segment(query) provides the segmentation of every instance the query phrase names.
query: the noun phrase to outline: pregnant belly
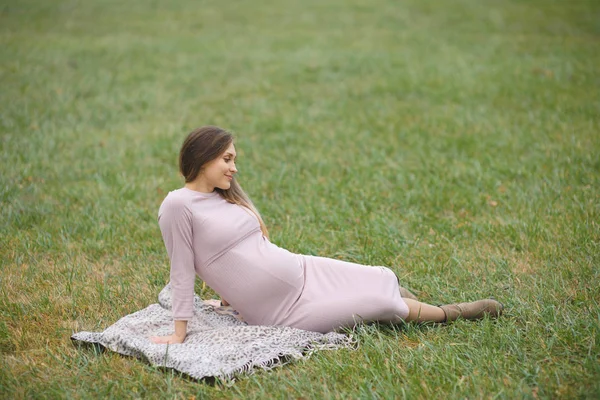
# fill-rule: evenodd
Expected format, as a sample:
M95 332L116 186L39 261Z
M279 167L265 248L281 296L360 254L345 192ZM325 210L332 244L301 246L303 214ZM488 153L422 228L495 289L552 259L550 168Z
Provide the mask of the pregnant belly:
M203 277L207 283L233 306L245 319L250 324L276 325L280 321L284 319L287 313L302 293L304 282L304 268L299 256L272 244L259 233L245 239L224 254L206 269Z

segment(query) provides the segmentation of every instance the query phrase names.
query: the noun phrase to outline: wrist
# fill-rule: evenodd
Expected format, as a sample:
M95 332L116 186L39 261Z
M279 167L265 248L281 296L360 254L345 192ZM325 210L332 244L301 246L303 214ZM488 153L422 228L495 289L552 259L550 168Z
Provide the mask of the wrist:
M187 321L176 320L174 325L174 336L180 340L182 341L185 339L187 332Z

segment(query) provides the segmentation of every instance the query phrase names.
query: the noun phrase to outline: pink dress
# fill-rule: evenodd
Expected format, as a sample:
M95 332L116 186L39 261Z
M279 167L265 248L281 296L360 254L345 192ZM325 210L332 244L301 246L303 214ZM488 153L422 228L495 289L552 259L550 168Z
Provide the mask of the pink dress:
M408 316L408 307L400 295L397 276L387 267L372 267L326 258L294 254L273 244L263 236L256 216L244 207L229 203L216 192L206 194L183 188L168 193L159 210L159 224L171 263L170 279L173 297L173 319L178 320L189 320L193 314L194 283L196 274L235 308L250 325L280 325L324 333L354 325L359 321L399 322Z

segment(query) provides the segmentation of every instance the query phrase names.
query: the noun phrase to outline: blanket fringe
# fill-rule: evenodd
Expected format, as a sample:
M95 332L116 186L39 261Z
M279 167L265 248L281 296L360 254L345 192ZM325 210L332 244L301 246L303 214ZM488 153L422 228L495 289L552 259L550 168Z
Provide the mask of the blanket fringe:
M284 366L292 362L304 359L308 359L318 351L325 350L338 350L343 348L351 350L357 350L359 343L352 335L348 335L337 343L320 343L316 342L308 344L304 350L295 354L288 354L281 352L274 358L262 361L251 361L229 372L225 372L217 377L231 383L235 382L235 377L240 374L253 374L255 368L259 368L264 371L269 371L276 368Z

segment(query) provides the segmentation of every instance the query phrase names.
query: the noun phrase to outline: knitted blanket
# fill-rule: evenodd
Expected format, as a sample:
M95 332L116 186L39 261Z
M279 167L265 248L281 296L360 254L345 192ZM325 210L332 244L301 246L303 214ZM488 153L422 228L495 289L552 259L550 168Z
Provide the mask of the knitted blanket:
M221 312L209 302L204 302L196 295L194 299L194 316L188 323L188 334L183 344L153 344L148 337L172 334L173 324L171 313L171 291L168 284L159 294L158 303L122 318L102 332L80 332L70 336L73 341L97 344L123 355L132 356L145 360L154 366L172 368L193 378L217 377L230 380L238 373L250 373L255 368L268 369L309 355L316 350L329 349L350 348L354 347L353 338L339 333L330 333L324 334L279 326L256 326L248 325L231 313Z

